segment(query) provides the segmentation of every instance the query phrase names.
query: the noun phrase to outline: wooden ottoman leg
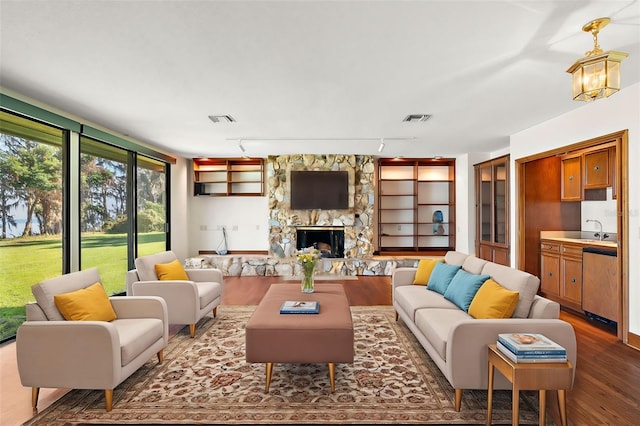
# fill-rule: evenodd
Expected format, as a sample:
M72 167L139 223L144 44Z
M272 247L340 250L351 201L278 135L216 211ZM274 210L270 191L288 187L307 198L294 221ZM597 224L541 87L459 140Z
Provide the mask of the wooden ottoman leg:
M273 363L269 362L268 361L265 365L266 378L265 389L265 393L269 393L269 388L272 375Z
M329 376L330 382L331 392L333 393L335 389L335 364L333 363L328 363Z

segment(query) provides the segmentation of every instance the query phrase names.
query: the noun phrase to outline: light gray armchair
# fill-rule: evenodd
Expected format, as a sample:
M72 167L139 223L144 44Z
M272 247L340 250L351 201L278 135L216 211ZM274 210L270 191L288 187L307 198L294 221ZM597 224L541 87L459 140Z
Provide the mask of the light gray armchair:
M212 312L215 318L217 311L217 306L222 302L223 274L219 269L184 269L190 280L159 280L154 266L158 264L166 264L176 260L176 256L171 250L161 253L140 257L135 260L136 269L127 272L126 278L127 286L127 295L140 296L146 296L150 295L162 297L167 302L169 320L169 324L189 324L190 336L195 337L196 323L205 316L208 312Z
M104 389L106 411L112 410L113 389L156 354L159 362L163 361L163 349L168 345L168 317L166 303L160 297L109 297L117 318L111 321L66 321L54 303L54 296L86 288L100 281L98 270L93 268L88 270L68 274L44 281L31 288L37 302L26 304L27 320L18 328L16 340L17 361L20 378L23 386L32 387L32 406L36 409L40 388Z

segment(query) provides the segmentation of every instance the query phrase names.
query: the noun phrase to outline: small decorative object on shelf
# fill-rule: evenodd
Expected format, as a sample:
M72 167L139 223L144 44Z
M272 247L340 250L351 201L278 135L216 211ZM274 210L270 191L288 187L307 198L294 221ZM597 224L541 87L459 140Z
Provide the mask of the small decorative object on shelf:
M303 271L303 277L301 283L301 289L303 293L314 293L314 275L315 269L320 253L315 247L304 248L297 256L298 263L300 263Z

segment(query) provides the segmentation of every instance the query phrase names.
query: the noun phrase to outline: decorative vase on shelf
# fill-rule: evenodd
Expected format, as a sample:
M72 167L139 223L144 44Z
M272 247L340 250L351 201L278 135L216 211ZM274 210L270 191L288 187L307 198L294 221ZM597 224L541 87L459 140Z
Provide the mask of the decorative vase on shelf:
M301 284L301 291L304 293L314 293L314 275L315 269L319 255L319 251L314 248L308 248L298 255L298 262L301 265L303 274Z

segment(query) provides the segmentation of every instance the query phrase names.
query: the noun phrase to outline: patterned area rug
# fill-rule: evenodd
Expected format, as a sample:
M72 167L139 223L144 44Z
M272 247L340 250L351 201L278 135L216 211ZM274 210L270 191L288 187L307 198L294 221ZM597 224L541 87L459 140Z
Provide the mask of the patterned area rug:
M105 412L103 391L72 390L25 425L136 424L382 424L486 424L486 391L464 391L461 412L454 411L454 390L402 322L396 322L392 307L352 307L355 337L355 363L336 365L336 390L331 394L327 366L323 364L275 364L269 394L264 394L265 372L263 364L247 364L244 357L244 327L255 306L219 306L217 318L206 317L198 324L196 338L190 339L186 327L171 339L162 365L158 365L155 357L114 390L114 409L110 412ZM494 391L493 424L511 424L511 391ZM521 424L537 424L537 392L521 392L520 419Z

